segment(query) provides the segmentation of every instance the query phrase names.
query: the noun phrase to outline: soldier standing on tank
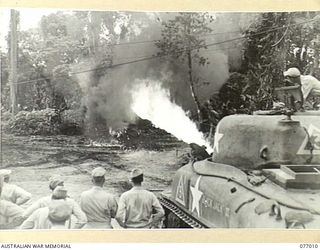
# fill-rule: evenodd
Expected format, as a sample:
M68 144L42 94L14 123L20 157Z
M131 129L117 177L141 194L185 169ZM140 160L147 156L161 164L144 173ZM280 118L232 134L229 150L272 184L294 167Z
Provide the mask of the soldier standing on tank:
M32 196L31 193L30 193L26 191L22 188L14 184L9 183L11 172L13 171L4 169L0 171L0 175L2 175L4 179L4 183L3 185L1 199L9 201L18 205L21 205L25 203L30 200Z
M111 222L111 218L115 218L117 210L117 202L114 196L110 194L103 190L103 186L105 182L105 178L106 170L101 167L96 167L92 172L92 178L93 186L90 190L84 191L81 195L80 202L80 206L86 215L88 220L87 224L84 228L94 228L105 229L112 228Z
M83 227L87 222L87 218L85 214L81 209L78 203L74 200L70 198L66 198L68 202L72 209L72 214L76 217L77 221L75 223L74 227L75 229L79 229ZM51 202L52 198L52 193L51 195L41 198L38 200L25 210L24 214L24 218L28 218L33 212L40 208L47 207L48 207ZM50 177L49 183L49 187L51 190L53 192L57 186L64 186L64 182L61 176L57 175Z
M295 68L289 68L288 70L284 72L284 77L286 77L288 82L294 85L296 85L300 86L301 93L301 97L302 107L307 98L312 96L316 97L316 96L320 97L320 81L318 80L314 77L310 75L301 75L299 69Z
M164 215L164 211L159 201L155 195L151 192L146 190L142 187L143 177L143 172L139 169L133 169L130 176L130 180L133 185L132 189L122 194L119 200L117 213L116 218L118 222L122 227L127 228L150 228L157 227Z

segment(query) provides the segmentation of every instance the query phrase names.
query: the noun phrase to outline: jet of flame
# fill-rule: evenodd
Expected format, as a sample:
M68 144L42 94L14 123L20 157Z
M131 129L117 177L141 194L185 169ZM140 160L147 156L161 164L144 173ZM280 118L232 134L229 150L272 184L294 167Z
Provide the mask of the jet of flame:
M210 154L213 150L209 142L205 139L203 134L199 132L195 123L189 118L181 107L171 101L170 95L169 91L162 87L161 82L152 80L140 80L140 82L136 84L132 91L132 103L131 108L140 118L150 120L153 124L153 125L170 133L179 139L187 143L195 143L201 146L206 146L206 149Z

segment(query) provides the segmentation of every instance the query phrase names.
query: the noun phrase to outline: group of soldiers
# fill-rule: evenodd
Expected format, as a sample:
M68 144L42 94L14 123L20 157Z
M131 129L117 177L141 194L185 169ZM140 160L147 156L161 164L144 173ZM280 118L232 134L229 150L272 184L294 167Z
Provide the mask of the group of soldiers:
M93 187L90 189L81 193L79 204L73 199L68 196L68 192L64 185L64 181L62 177L57 175L51 177L49 181L50 195L39 199L26 208L21 208L32 198L31 194L18 186L10 183L11 170L0 170L0 229L82 229L112 229L115 222L123 228L158 228L164 216L164 211L157 197L151 192L143 188L142 184L144 176L140 169L133 169L130 174L129 178L133 187L121 195L118 201L114 195L107 192L103 189L105 181L106 169L99 167L92 170L91 176Z

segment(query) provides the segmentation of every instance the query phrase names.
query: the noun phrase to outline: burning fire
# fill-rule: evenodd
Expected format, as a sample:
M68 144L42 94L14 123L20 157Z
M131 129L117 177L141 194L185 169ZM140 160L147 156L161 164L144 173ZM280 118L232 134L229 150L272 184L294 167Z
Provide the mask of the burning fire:
M141 80L140 84L136 84L132 92L132 109L140 118L149 120L157 127L165 130L186 143L195 143L201 146L203 145L207 147L207 150L210 154L213 150L209 142L205 140L204 135L198 131L196 124L192 121L189 118L181 107L170 101L170 95L169 91L163 88L161 82L150 80Z

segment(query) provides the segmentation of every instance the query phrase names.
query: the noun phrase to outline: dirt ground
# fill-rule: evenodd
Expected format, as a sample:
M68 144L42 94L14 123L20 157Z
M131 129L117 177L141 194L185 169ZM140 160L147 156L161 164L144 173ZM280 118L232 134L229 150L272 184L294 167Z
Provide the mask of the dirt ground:
M144 186L149 189L157 193L169 187L173 175L177 169L177 162L182 154L186 153L189 149L187 145L179 142L176 147L170 147L168 150L156 151L141 149L133 150L124 150L122 145L114 143L99 145L95 144L80 136L52 136L48 137L34 136L24 136L2 135L1 154L1 168L12 169L12 173L11 182L20 186L33 194L32 199L25 206L44 196L49 195L48 180L51 175L56 174L63 176L69 196L79 202L80 193L91 188L90 172L96 167L101 166L107 169L105 190L119 197L121 193L129 189L130 185L128 181L128 177L131 170L136 167L143 169L145 173L145 179Z

